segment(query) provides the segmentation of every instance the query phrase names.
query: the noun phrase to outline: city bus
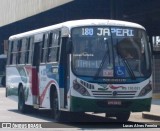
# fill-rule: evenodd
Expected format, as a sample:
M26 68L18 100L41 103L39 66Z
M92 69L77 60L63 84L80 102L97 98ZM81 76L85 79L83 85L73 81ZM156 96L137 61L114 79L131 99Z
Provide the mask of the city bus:
M114 117L120 121L126 121L129 119L131 112L135 112L150 111L152 96L152 70L151 66L152 62L151 55L151 50L145 28L140 25L135 23L115 20L95 19L87 19L83 20L73 20L23 33L11 36L9 39L9 45L6 70L6 96L18 102L18 110L23 113L27 112L30 107L38 109L46 109L51 110L52 117L56 120L62 120L66 114L82 114L86 112L101 113L105 113L105 117Z
M5 79L6 65L7 55L3 54L1 54L0 57L0 86L5 86Z

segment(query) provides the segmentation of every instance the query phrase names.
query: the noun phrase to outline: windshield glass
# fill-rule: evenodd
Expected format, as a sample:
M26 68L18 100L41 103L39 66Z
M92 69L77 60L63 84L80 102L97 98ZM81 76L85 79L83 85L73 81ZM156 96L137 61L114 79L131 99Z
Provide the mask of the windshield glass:
M127 78L148 77L151 73L151 65L149 47L146 34L144 30L136 28L118 27L104 27L78 27L72 29L72 41L73 45L72 60L72 67L73 71L76 75L87 76L99 77L122 78Z

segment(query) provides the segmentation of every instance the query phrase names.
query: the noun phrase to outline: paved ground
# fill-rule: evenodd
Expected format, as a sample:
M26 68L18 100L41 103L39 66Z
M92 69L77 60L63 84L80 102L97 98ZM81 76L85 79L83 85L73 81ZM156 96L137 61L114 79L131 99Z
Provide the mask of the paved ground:
M120 124L116 122L114 118L106 118L105 119L104 114L87 114L79 121L84 123L56 123L50 116L50 112L44 110L42 111L38 111L36 110L27 114L22 114L17 111L17 102L15 102L5 97L5 88L0 88L0 122L29 122L33 123L34 122L50 122L51 125L56 127L56 131L63 130L64 128L70 131L75 130L86 130L88 126L93 128L89 130L97 130L95 129L96 127L99 131L102 128L108 129L110 126L117 127L118 124ZM138 123L150 123L159 122L160 124L160 121L147 119L146 118L142 118L142 113L131 113L131 115L129 121L131 124ZM152 112L157 112L157 109L159 109L159 100L155 100L155 98L152 103ZM74 120L77 121L77 119ZM101 125L102 122L102 127Z
M157 97L153 97L152 102L151 111L149 112L144 112L142 113L142 117L146 119L151 119L152 120L159 121L160 123L160 100L158 96Z

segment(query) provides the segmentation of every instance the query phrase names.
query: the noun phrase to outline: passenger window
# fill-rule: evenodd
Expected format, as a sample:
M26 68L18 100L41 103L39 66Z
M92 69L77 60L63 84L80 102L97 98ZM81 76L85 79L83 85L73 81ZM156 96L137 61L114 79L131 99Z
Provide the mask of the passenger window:
M59 57L59 52L60 38L60 32L58 31L53 31L55 32L51 32L50 35L49 43L48 50L47 58L47 62L57 62Z
M26 51L27 39L25 37L23 40L22 38L21 44L21 48L19 52L20 56L20 64L25 64L25 55Z
M11 59L12 57L11 64L13 64L13 65L17 63L17 56L18 48L17 50L18 41L16 40L17 41L13 41L11 49L11 57L12 55Z
M41 50L41 63L45 63L46 61L47 49L49 38L49 34L47 33L43 35L43 40Z
M32 54L32 50L31 46L33 42L33 38L28 38L27 40L26 49L26 53L25 58L26 64L31 64Z
M8 55L7 64L10 65L12 64L12 60L13 54L12 53L13 45L13 41L11 41L9 42L9 46Z

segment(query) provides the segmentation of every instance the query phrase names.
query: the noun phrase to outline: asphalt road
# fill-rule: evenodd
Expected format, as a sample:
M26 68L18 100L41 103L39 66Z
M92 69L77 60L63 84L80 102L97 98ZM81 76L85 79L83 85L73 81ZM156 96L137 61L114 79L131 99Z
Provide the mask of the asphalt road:
M33 111L26 114L22 114L18 112L17 107L17 102L16 102L5 97L5 88L0 88L0 122L6 123L6 122L18 124L20 122L22 122L24 124L28 123L26 122L33 123L40 123L41 126L41 123L43 127L49 126L51 129L48 128L48 130L58 129L62 130L66 130L67 129L71 131L72 130L84 130L92 128L93 129L99 129L103 130L107 128L111 128L110 129L114 128L121 130L121 128L119 129L119 126L123 126L123 124L118 122L113 118L106 118L105 119L104 114L94 114L88 113L83 116L83 117L76 116L71 120L73 121L67 122L59 123L53 120L50 116L50 112L45 110L33 110ZM142 117L142 113L132 113L128 122L130 123L124 123L124 126L129 124L134 125L135 123L139 123L141 126L141 123L151 123L156 121L141 118Z

